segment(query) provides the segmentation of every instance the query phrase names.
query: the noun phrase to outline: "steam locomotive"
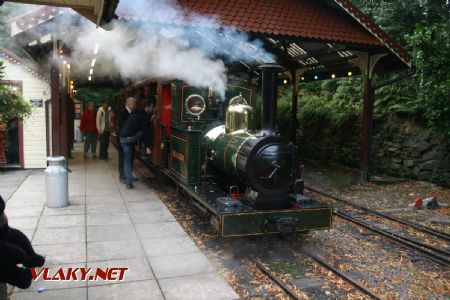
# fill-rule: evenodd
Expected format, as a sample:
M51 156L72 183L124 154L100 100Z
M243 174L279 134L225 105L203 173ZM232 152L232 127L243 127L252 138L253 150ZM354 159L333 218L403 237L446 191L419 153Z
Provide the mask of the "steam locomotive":
M303 196L303 184L297 148L288 140L277 134L275 130L278 77L281 67L274 64L260 66L261 73L262 99L261 130L254 130L255 93L253 87L242 82L229 81L225 94L225 100L216 99L212 90L189 85L177 80L165 81L146 80L129 87L114 97L118 107L124 104L127 97L133 96L139 101L153 94L157 96L156 115L152 123L153 129L151 155L146 161L147 165L155 171L172 179L184 192L198 211L203 215L210 218L210 223L220 236L240 236L273 233L291 233L330 228L332 221L332 208L316 200Z

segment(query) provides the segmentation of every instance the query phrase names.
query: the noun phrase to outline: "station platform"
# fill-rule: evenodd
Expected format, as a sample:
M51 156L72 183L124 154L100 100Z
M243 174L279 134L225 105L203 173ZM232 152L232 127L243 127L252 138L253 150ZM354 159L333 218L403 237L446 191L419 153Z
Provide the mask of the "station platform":
M45 179L43 170L24 171L15 175L4 187L8 188L9 198L7 202L6 211L10 225L23 231L31 239L36 251L46 257L46 266L53 270L81 267L88 268L104 268L111 267L130 268L122 282L89 281L45 281L41 279L35 281L29 289L25 290L14 288L12 298L16 300L29 299L131 299L135 300L144 299L238 299L238 296L206 256L201 252L154 192L141 181L135 182L135 189L129 190L118 181L117 153L111 144L109 151L111 158L107 163L96 159L82 159L82 144L76 144L69 167L72 171L69 175L69 192L70 206L58 209L52 209L45 206ZM8 178L8 173L1 173L0 178Z

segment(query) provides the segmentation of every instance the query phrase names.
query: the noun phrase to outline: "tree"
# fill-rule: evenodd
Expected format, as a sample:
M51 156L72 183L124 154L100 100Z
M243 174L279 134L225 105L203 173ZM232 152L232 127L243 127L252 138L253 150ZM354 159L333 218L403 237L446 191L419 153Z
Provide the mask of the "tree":
M413 56L414 54L414 62L418 71L418 76L419 98L424 108L425 115L430 125L438 128L450 138L450 35L449 31L450 25L450 20L447 21L431 25L428 25L424 22L417 24L414 33L408 37L409 44L414 45Z
M27 116L31 113L31 104L26 101L19 92L13 89L8 85L0 83L0 120L0 125L4 124L10 119L17 116L21 119ZM4 72L5 66L3 65L3 61L0 61L0 82L4 77Z
M450 138L450 59L449 55L450 51L450 0L441 0L354 0L355 4L364 12L370 16L389 34L404 45L412 55L414 65L417 69L417 77L400 86L390 98L393 99L390 111L400 110L419 116L423 115L428 125L435 128Z

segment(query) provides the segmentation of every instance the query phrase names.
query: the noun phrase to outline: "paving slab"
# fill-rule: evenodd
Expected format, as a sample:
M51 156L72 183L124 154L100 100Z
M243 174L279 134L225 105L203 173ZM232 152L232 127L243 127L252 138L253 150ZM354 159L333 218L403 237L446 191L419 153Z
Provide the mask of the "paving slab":
M223 279L223 277L215 273L210 274L205 274L190 276L161 279L159 281L166 300L222 300L239 299L233 290ZM207 289L203 288L208 285Z
M81 144L76 144L74 155L75 159L69 161L69 167L72 171L69 175L69 206L64 208L50 208L45 206L45 177L42 170L14 174L10 177L4 176L0 173L0 188L10 190L6 210L11 226L19 228L31 239L36 251L46 257L45 267L50 267L50 272L60 269L86 267L92 270L112 268L128 268L124 280L70 281L55 282L38 280L27 290L14 289L13 299L137 299L237 299L237 295L209 260L198 248L185 232L158 196L142 181L136 182L134 190L128 190L118 181L117 160L117 152L110 148L110 154L113 159L106 163L92 159L82 160Z
M166 209L167 210L151 211L131 211L129 214L134 224L145 224L158 222L165 222L176 221L176 220L172 214Z
M188 236L184 235L185 236L170 236L147 239L141 239L146 255L150 257L153 256L169 255L173 254L192 253L200 252L194 243Z
M86 196L86 203L89 204L109 203L123 203L123 201L122 197L120 193L116 193L118 194L106 195L108 196L102 195L90 195Z
M127 209L123 201L119 203L103 203L87 204L87 213L126 213Z
M84 227L73 227L51 228L46 228L39 226L37 229L33 239L33 244L54 244L71 243L86 242L86 232Z
M203 253L198 252L196 253L191 253L171 255L159 256L153 257L149 257L149 260L156 277L157 279L163 278L178 277L194 275L199 274L205 274L218 272L215 268Z
M5 211L10 221L15 218L26 217L36 217L41 215L43 210L43 206L36 206L16 207L11 207L8 201Z
M67 263L73 263L86 262L86 243L62 243L58 244L53 244L33 245L36 252L41 254L46 257L46 265L57 265Z
M4 171L0 169L0 189L3 199L7 202L9 199L21 185L26 179L30 175L31 171L30 170L10 171Z
M88 242L87 247L88 261L101 261L113 259L134 258L141 257L145 256L144 252L138 239L132 240L109 241L95 242Z
M86 209L85 205L79 204L70 204L69 206L62 208L54 208L44 207L43 216L64 216L77 215L81 215L85 216L85 209Z
M0 187L2 198L6 201L13 195L16 190L16 184L20 184L20 182L15 182L10 184L13 186L6 186Z
M150 238L166 237L179 236L185 236L186 234L185 232L178 222L159 222L161 223L137 224L134 226L139 237L143 239Z
M13 293L12 300L59 300L63 299L68 300L70 299L83 300L87 299L87 288L67 288L69 289L49 290L40 293L36 292Z
M27 194L26 196L14 194L8 202L8 207L18 207L23 208L21 207L36 206L43 206L46 199L42 196L37 196L34 194Z
M126 204L127 208L129 211L133 212L138 211L136 212L142 211L140 212L146 211L150 212L163 210L167 210L167 207L158 199L147 199L149 200L132 202Z
M85 224L85 215L83 214L72 214L68 215L67 214L63 215L45 215L41 216L39 224L39 227L44 228L49 228L70 227L83 227Z
M127 282L141 281L146 280L155 279L154 275L146 258L142 257L143 258L133 258L129 259L113 260L94 262L88 262L87 267L92 269L101 268L108 268L120 266L122 268L128 268L128 270L125 274L125 278L124 281ZM121 283L117 281L98 281L89 281L88 284L90 286L100 285L104 285L116 283Z
M88 294L89 300L121 299L146 300L150 299L155 300L164 299L164 298L156 280L145 280L147 281L142 281L118 284L108 285L94 286L88 287Z
M16 228L20 230L29 229L34 229L36 228L39 221L39 217L37 216L29 216L27 217L17 217L11 218L8 222L10 227Z
M102 225L106 225L127 224L131 224L131 220L129 214L127 213L87 213L87 226Z
M87 226L87 242L110 241L126 240L133 239L137 239L138 237L135 230L134 226L131 224L120 224L116 225L107 225Z

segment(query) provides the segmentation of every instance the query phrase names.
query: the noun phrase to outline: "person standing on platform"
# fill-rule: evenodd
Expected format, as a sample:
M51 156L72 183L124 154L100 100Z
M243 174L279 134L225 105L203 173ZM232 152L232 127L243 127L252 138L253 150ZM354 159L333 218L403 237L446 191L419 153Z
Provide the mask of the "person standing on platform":
M118 111L117 114L117 130L116 134L118 151L119 155L119 178L120 182L125 183L126 183L124 173L123 166L124 168L124 156L123 149L120 142L120 133L123 127L123 126L131 113L135 108L136 104L136 99L132 97L128 97L126 101L125 106ZM133 157L130 159L133 161ZM133 156L133 152L132 155Z
M83 131L84 137L84 159L88 158L88 152L90 147L93 158L96 158L97 133L96 122L94 111L94 105L91 101L87 105L87 110L83 114L80 119L80 129L82 133Z
M110 109L109 104L106 100L102 102L102 106L98 109L96 117L96 124L97 130L100 136L100 149L99 156L100 160L105 161L109 160L108 153L109 143L111 123L111 107Z
M152 152L150 151L151 139L151 133L150 118L154 108L155 102L153 98L152 100L146 100L143 105L144 109L142 110L136 110L132 112L126 121L120 133L120 141L124 154L124 174L127 187L129 189L134 188L132 175L133 165L132 155L134 148L134 144L138 141L142 140L146 149L148 155Z

